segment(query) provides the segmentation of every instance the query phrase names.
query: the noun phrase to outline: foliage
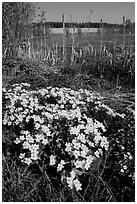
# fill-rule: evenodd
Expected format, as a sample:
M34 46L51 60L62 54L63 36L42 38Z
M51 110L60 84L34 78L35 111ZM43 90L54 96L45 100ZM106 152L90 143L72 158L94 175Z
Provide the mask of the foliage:
M3 47L3 54L7 56L10 55L15 57L17 52L20 34L24 28L23 27L22 25L29 23L32 16L33 14L34 16L34 8L32 3L26 2L3 2L2 5L2 29ZM7 52L9 51L10 53ZM9 50L10 49L12 50ZM11 53L12 52L14 53Z
M49 201L47 196L42 189L46 188L53 189L50 193L50 201L81 201L134 201L133 194L134 185L132 179L134 179L134 153L130 148L134 149L134 116L125 111L125 113L118 113L102 103L102 98L94 93L82 89L75 91L69 88L45 87L47 88L33 91L31 86L26 83L14 84L9 90L3 89L3 124L6 131L11 133L10 138L6 140L7 136L3 138L4 149L7 148L4 153L9 152L16 162L14 170L17 166L28 168L35 174L39 174L36 186L37 192L36 198L32 194L32 199L40 201ZM119 183L122 177L127 179L127 183L121 187ZM125 192L129 194L129 189L131 189L131 196L125 197ZM9 200L19 201L19 198L9 198ZM28 194L24 194L23 202ZM12 177L12 171L9 176ZM41 174L44 182L41 180ZM67 198L62 196L66 194ZM115 182L119 187L115 186ZM54 191L55 187L58 191ZM52 198L52 193L55 195Z

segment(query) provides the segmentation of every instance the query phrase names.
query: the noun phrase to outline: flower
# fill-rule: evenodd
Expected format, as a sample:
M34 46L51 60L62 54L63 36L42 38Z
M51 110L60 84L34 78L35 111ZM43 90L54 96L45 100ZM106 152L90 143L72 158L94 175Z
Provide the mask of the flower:
M94 138L94 141L96 145L97 145L102 138L103 137L99 134L101 133L97 133ZM102 147L103 145L103 140L102 142Z
M39 149L39 145L35 144L31 144L29 147L29 150L32 151L34 150L35 151Z
M87 162L84 167L87 171L89 169L91 164Z
M61 109L64 109L64 105L62 103L60 106Z
M15 138L17 139L13 141L17 144L18 144L22 141L18 138Z
M38 123L37 124L36 122L35 127L37 130L40 128L40 124Z
M23 140L21 141L25 140L24 134L23 136L22 134L19 138L21 139L19 140Z
M76 168L83 168L85 163L85 162L86 161L82 160L83 161L77 160L75 163Z
M73 189L73 179L70 177L66 177L66 180L68 184L68 187L71 189Z
M37 134L35 135L36 139L35 138L36 142L39 142L44 139L44 135L42 134L38 135L40 134Z
M89 149L88 148L85 144L81 144L81 148L83 152L88 153Z
M75 179L73 182L75 187L77 191L82 190L81 185L82 187L82 185L78 179Z
M13 116L14 115L10 116L10 120L12 121L16 118Z
M75 127L71 127L70 130L70 134L74 134L78 135L80 130L79 128Z
M33 137L32 137L29 135L27 135L26 137L26 141L27 139L29 143L34 143L34 141Z
M65 146L66 146L65 150L68 152L71 152L72 148L71 146L73 145L70 143L66 143Z
M101 139L101 141L100 145L103 149L103 147L107 150L108 150L109 144L109 142L108 142L106 137L103 136Z
M124 170L127 170L127 166L125 164L123 167Z
M94 152L95 156L98 158L99 158L100 152L98 150Z
M81 143L79 142L76 141L78 140L73 139L72 142L74 146L75 149L79 150L81 146Z
M30 145L28 141L25 141L23 144L23 148L25 149L29 149L30 147Z
M119 170L122 172L120 173L124 173L124 170L123 169Z
M56 156L51 155L50 158L50 165L55 165L56 163Z
M73 169L70 173L72 179L74 179L76 175L75 171Z
M9 126L13 123L9 121L8 123L8 127Z
M47 136L50 136L51 134L49 127L45 125L42 125L41 128L44 133L46 133Z
M81 141L81 142L86 143L85 135L81 133L82 134L79 134L77 138Z
M8 123L8 119L5 117L3 120L3 124L6 125Z
M33 160L37 160L38 158L38 153L39 152L35 151L31 153L31 159Z
M25 163L29 165L31 165L29 164L33 161L29 158L24 158L23 162L24 160L24 164Z
M87 156L86 159L85 168L87 171L90 167L92 162L94 161L95 157L91 155Z
M94 102L95 97L94 94L87 90L82 89L78 91L66 88L59 88L47 87L46 89L34 90L28 90L29 86L24 83L14 85L9 91L8 91L3 95L10 101L10 105L6 105L6 109L3 121L4 125L14 126L18 126L20 131L20 135L14 142L17 144L21 143L22 145L20 156L21 161L29 165L33 162L39 162L43 155L49 158L44 161L47 161L47 166L50 165L55 167L58 173L64 176L70 189L76 188L77 192L82 189L82 185L80 182L80 176L91 168L94 161L102 155L103 150L101 149L108 150L109 144L106 137L102 134L106 131L103 124L95 119L93 119L91 114L89 114L88 107L92 101L95 106L96 111L99 111L99 106L108 112L113 114L109 107L103 106L101 102L98 101ZM131 154L127 154L125 159L132 158ZM56 105L52 103L52 97L56 101ZM50 157L47 153L48 148L50 148ZM30 131L30 123L32 121L32 128ZM126 169L126 165L124 165L122 170ZM27 153L28 158L24 158ZM62 120L64 125L62 126ZM59 155L56 155L58 151ZM57 123L57 128L55 127Z
M20 154L19 158L22 159L25 157L25 153L20 153Z
M47 145L48 143L48 139L43 139L42 142L42 144Z
M58 164L57 169L57 171L61 171L64 167L65 162L63 161L65 160L61 160L60 164Z
M76 158L78 158L80 155L80 151L76 150L75 151L74 149L73 154L75 157Z
M84 158L86 158L87 154L87 152L83 150L80 152L80 155Z

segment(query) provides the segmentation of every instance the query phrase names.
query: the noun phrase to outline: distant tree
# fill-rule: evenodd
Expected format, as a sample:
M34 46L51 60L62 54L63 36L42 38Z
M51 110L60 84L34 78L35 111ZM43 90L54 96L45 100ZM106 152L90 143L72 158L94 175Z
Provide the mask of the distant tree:
M127 33L132 33L133 31L133 24L132 24L130 19L126 19L125 30Z
M44 22L48 21L46 19L46 11L44 10L42 10L39 16L40 16L40 22L44 23Z
M35 12L35 8L33 3L25 2L3 2L2 5L2 28L3 50L5 53L7 49L8 50L9 45L11 48L12 55L15 57L17 53L18 44L20 39L20 34L24 28L23 29L23 25L26 25L30 23L34 16Z

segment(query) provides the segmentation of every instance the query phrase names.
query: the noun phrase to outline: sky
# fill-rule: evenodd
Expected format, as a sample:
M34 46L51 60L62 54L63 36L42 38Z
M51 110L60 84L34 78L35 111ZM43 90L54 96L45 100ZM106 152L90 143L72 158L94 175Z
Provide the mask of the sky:
M61 17L63 12L65 16L65 21L68 22L70 21L70 15L71 13L73 23L74 22L86 22L90 20L92 22L99 22L102 18L103 22L110 23L114 23L118 24L122 23L123 15L127 18L131 19L132 22L135 22L135 3L133 2L39 2L38 5L40 8L40 10L45 10L46 12L46 17L47 21L61 21Z

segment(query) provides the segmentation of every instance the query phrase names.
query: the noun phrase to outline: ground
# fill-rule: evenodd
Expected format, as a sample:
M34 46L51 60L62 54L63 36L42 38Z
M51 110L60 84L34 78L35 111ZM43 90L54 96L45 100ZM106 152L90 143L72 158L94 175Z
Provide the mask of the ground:
M103 76L99 73L100 69L98 69L96 65L93 72L92 65L92 61L90 55L86 60L90 63L81 65L80 63L73 65L66 61L66 64L50 66L41 62L36 59L7 59L3 60L3 88L10 89L13 84L25 82L31 84L31 89L37 92L42 88L46 88L49 86L61 88L65 87L77 91L80 89L86 89L95 95L101 96L101 102L117 112L119 114L125 114L124 118L118 116L114 117L107 115L105 109L95 109L95 103L89 103L87 107L88 111L87 115L91 117L92 116L106 127L107 130L104 136L106 136L110 145L109 149L97 163L95 163L91 169L90 176L86 175L80 178L83 183L84 189L83 191L70 190L66 185L62 186L58 185L58 178L55 179L56 172L54 168L50 168L45 171L41 165L37 163L29 166L20 162L18 155L21 147L17 148L13 145L13 138L17 137L16 131L12 126L10 127L3 125L3 201L8 202L62 202L71 201L76 202L80 201L95 202L116 202L133 202L135 198L134 171L135 141L135 100L134 77L128 74L130 70L134 70L133 63L131 68L128 63L126 65L127 59L125 59L123 69L125 70L120 69L121 78L114 77L112 73L114 69L112 69L114 61L110 68L112 72L108 73L111 79L104 74ZM91 40L90 36L78 36L80 47L82 47L88 44L93 44L96 48L100 42L100 36L95 35ZM112 41L116 38L119 46L123 41L123 35L115 37L113 36L103 36L103 44L106 40L110 42L106 46L112 47ZM127 45L130 45L134 44L133 36L127 36ZM60 124L60 131L67 131L63 129L67 123L63 120ZM3 92L3 118L5 111L5 100L5 96ZM49 40L56 42L56 38L60 43L62 39L57 36ZM127 82L127 77L131 80L132 84ZM71 41L71 36L69 36L68 42ZM108 68L105 67L106 72Z

